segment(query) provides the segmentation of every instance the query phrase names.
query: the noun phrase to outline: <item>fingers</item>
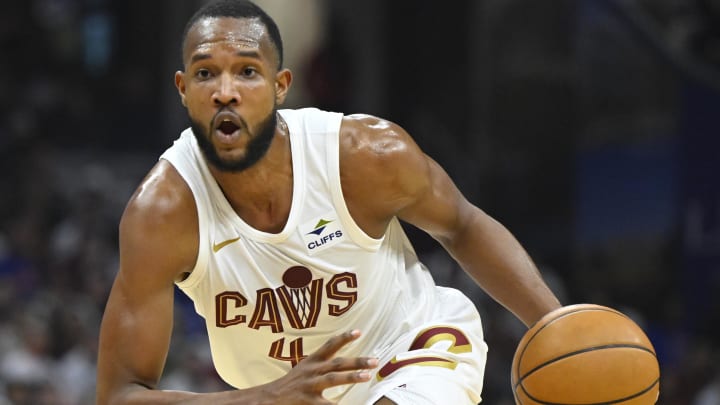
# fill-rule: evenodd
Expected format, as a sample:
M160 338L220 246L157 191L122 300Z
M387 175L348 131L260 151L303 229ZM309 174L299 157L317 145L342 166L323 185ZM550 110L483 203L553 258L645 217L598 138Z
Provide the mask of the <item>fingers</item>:
M370 369L376 367L378 363L377 359L369 357L362 357L350 358L334 357L340 349L349 343L357 339L361 334L359 330L352 330L332 337L311 356L316 360L325 364L324 372L357 370Z
M325 374L317 381L318 385L324 389L334 386L359 383L365 382L371 380L372 373L366 370L350 372L332 372Z
M331 338L313 354L313 356L325 360L332 358L342 347L355 340L361 335L360 331L355 329L335 336Z
M316 377L315 381L316 387L322 389L338 385L366 382L371 379L372 374L369 370L378 367L378 359L371 357L353 357L347 358L335 356L339 350L351 342L357 339L361 334L359 330L351 330L331 338L315 352L299 364L308 367L308 371L312 369Z
M334 386L366 382L372 379L372 374L369 370L378 366L378 359L370 357L336 357L337 352L342 348L359 337L361 333L357 330L351 330L328 339L320 348L298 363L296 367L292 368L279 385L281 389L273 391L281 398L289 392L296 396L302 393L312 398L321 397L323 390ZM301 400L294 403L306 403Z
M327 371L342 371L363 370L375 368L378 364L378 360L375 358L367 357L347 358L337 357L327 362Z

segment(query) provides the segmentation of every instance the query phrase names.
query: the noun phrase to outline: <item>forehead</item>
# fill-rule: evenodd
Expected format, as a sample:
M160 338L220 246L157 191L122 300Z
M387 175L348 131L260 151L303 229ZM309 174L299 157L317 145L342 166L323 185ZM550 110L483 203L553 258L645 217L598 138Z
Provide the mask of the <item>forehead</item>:
M188 31L183 51L183 58L186 63L193 54L209 52L216 46L231 47L235 49L256 50L261 53L273 50L266 28L258 18L206 17L197 21Z

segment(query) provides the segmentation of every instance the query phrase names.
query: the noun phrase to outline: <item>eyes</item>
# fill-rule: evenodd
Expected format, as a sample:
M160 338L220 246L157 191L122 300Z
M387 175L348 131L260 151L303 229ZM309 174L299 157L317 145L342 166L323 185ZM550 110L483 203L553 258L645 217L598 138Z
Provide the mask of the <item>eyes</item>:
M207 68L197 68L194 74L195 78L200 81L204 81L209 80L217 76L220 72L213 69ZM237 75L243 78L250 79L254 78L259 74L256 68L248 66L241 69L237 71Z
M211 72L207 69L198 69L196 73L195 72L195 77L200 80L206 80L211 78L212 76Z

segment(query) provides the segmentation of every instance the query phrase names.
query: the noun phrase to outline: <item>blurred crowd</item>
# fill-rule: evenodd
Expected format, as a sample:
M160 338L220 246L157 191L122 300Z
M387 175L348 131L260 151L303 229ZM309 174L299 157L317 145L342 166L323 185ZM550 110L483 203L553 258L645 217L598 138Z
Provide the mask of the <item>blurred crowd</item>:
M154 6L106 0L31 0L24 2L3 2L0 6L0 48L4 57L0 67L0 359L0 405L84 405L94 403L95 372L98 332L107 294L117 269L117 226L125 201L175 133L156 134L168 130L166 99L171 73L154 66L152 46L174 46L158 42L173 36L152 35L170 0ZM590 301L624 310L643 326L656 346L662 366L661 403L672 405L720 405L720 352L718 326L720 305L709 305L710 313L686 306L689 297L676 295L680 257L669 253L678 241L661 241L652 246L615 246L619 256L646 251L655 260L623 261L557 244L550 232L539 234L531 227L565 229L563 223L544 223L542 207L527 212L527 185L542 189L537 194L549 199L551 183L535 183L537 173L549 173L529 162L539 140L527 138L530 147L484 137L504 157L528 158L513 166L494 160L501 179L482 182L497 197L489 201L480 190L470 189L478 166L468 158L467 141L446 142L458 128L448 127L452 117L432 116L433 105L401 100L399 107L383 106L383 113L396 113L418 140L458 181L470 198L484 200L530 248L551 287L566 302ZM484 395L488 404L511 405L510 361L525 327L474 285L449 257L411 228L419 253L440 283L464 290L480 307L490 348ZM197 316L187 298L178 292L175 331L161 387L205 392L229 388L219 380L212 367L202 319ZM615 126L642 127L636 134L664 123L678 99L648 84L643 97L626 93L616 97L626 102L634 96L661 111L650 121L642 119L645 109L629 118L630 103L620 112L608 84L591 69L585 78L585 107L607 111L604 124L577 125L586 138L571 144L581 150L599 142L598 127L607 128L610 115ZM343 80L351 58L343 48L343 24L332 24L328 40L307 58L302 68L306 100L326 108L341 109L352 84ZM665 1L635 3L664 5L653 10L660 30L711 62L720 62L720 50L711 17L716 1ZM516 129L522 106L518 93L531 87L542 92L527 108L544 112L565 103L590 122L591 116L565 99L543 104L550 87L533 85L524 65L512 76L495 75L494 100L512 99L513 108L504 122L501 107L494 107L495 129ZM673 68L650 68L642 64L646 76L632 80L678 80ZM585 56L599 64L617 50L591 48ZM711 263L709 274L692 285L718 285L719 269ZM557 82L558 73L543 64L541 80ZM638 267L632 274L600 270L618 265ZM504 10L525 8L532 2L517 0L504 3ZM585 33L590 45L601 37L587 25ZM506 26L506 45L522 40ZM689 318L706 326L690 331L683 328ZM563 150L562 144L544 142L542 151ZM631 47L620 55L638 66ZM433 75L442 72L441 66L427 66ZM139 40L149 42L148 49L135 47ZM599 20L573 15L586 24ZM583 211L562 204L556 210ZM389 14L406 12L396 4ZM706 257L716 258L719 252L713 249ZM561 255L576 255L566 260L556 260ZM602 20L603 31L613 26ZM651 312L657 304L662 313Z

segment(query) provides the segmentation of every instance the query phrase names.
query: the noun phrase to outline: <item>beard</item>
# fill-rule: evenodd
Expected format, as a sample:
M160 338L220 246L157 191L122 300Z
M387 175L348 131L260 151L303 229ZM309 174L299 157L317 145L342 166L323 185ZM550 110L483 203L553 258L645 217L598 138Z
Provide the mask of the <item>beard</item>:
M191 118L191 128L201 150L206 159L209 163L220 171L237 173L243 171L258 162L267 152L274 138L277 121L277 108L273 108L273 110L266 119L261 122L255 134L251 133L247 125L243 121L243 127L248 131L249 139L244 156L237 158L224 158L220 156L217 150L211 141L211 134L203 129L202 125ZM212 124L213 120L207 128L213 128Z

